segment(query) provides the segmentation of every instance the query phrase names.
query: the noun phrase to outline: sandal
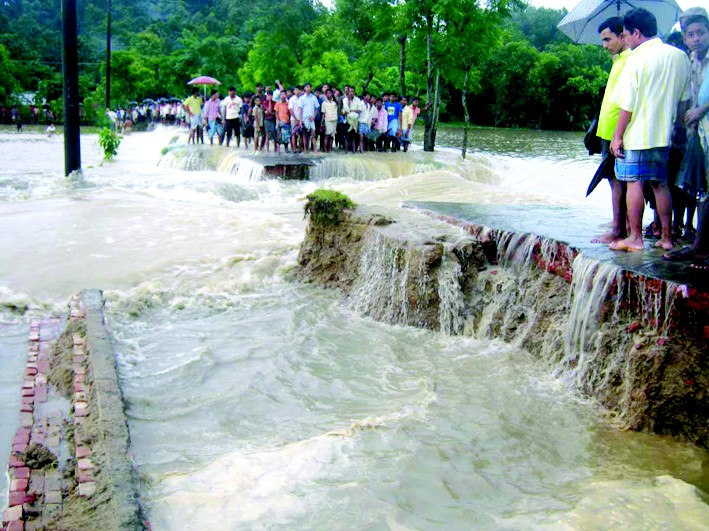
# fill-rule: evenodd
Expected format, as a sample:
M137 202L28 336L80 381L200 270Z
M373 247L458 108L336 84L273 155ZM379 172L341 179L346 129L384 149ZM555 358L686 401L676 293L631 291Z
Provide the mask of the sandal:
M696 256L694 252L691 247L682 247L682 248L668 252L663 255L663 260L673 262L681 262L692 261L696 259Z

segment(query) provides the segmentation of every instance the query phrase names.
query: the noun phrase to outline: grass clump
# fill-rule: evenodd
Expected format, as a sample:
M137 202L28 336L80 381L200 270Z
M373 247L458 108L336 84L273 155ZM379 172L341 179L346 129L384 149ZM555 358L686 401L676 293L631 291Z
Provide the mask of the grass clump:
M306 196L307 201L304 208L305 216L309 216L312 223L322 225L338 225L341 219L343 209L353 209L356 205L349 197L335 190L319 189Z

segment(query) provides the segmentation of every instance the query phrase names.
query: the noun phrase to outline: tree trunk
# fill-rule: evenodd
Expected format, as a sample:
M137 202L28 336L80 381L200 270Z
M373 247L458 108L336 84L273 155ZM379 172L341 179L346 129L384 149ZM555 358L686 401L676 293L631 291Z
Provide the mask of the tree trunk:
M433 14L430 13L425 16L427 29L427 86L426 105L427 109L425 122L424 139L424 151L433 152L435 145L435 119L436 121L437 94L434 95L433 57Z
M368 86L372 80L374 76L374 73L370 71L367 79L362 88L362 93L363 95L365 91L366 92Z
M437 67L436 71L435 90L435 105L434 114L433 127L431 135L432 147L432 152L435 146L437 130L437 126L439 121L439 114L441 97L440 84L440 67Z
M462 103L464 114L465 124L463 140L462 151L462 156L465 160L467 149L468 135L470 120L467 103L467 90L469 78L470 71L470 67L467 67L466 69L462 91Z
M402 96L406 94L406 82L405 78L406 58L406 45L407 35L405 34L399 38L400 48L400 63L399 67L400 71L400 80L401 94Z

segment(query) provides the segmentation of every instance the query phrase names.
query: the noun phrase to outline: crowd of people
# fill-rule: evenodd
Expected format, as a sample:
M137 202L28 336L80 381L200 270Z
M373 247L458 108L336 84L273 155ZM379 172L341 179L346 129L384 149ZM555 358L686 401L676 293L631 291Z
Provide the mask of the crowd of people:
M343 90L325 85L314 88L310 83L286 88L277 79L274 88L257 84L255 91L237 95L235 87L229 87L227 95L222 99L215 88L204 103L198 89L194 89L192 95L182 102L190 128L189 143L204 142L205 132L213 145L216 136L219 144L231 145L232 137L236 146L248 149L252 146L255 151L270 151L272 144L274 153L289 152L295 153L330 152L337 149L350 153L369 151L407 151L412 139L412 132L421 111L418 97L399 99L396 93L384 93L379 96L366 92L358 96L354 86L345 86Z
M653 14L643 9L634 9L622 17L612 17L602 23L598 30L603 45L614 59L599 115L597 135L602 139L603 168L609 168L607 176L612 188L613 229L593 241L599 243L607 243L613 251L639 252L644 250L643 235L657 238L655 245L665 251L664 258L671 261L690 261L693 268L709 271L709 198L707 194L709 174L709 20L705 8L690 8L680 16L682 39L673 46L657 38L657 22ZM655 220L643 234L642 221L646 199L655 210ZM688 147L692 136L698 137L702 149L699 155ZM697 231L692 225L696 207L698 215ZM688 246L677 246L682 236L688 242Z

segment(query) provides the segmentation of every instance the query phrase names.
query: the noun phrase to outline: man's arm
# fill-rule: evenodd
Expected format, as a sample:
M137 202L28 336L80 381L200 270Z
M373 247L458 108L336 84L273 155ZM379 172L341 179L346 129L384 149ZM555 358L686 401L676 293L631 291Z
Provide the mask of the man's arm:
M617 158L624 158L623 145L623 136L632 117L632 113L620 108L618 121L614 132L610 147L612 154Z
M684 124L687 126L695 126L709 111L709 103L699 107L689 108L689 102L681 102L678 109L678 122L681 121L679 117L684 117Z

